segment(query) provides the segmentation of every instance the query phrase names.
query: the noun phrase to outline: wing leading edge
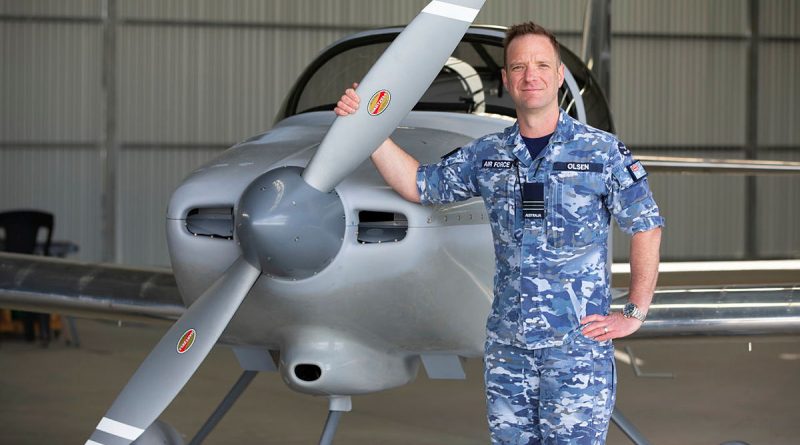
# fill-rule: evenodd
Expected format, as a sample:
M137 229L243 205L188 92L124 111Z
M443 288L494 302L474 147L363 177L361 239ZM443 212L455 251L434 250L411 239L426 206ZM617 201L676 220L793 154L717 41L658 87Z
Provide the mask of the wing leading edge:
M185 308L172 272L168 270L135 268L115 265L82 263L39 256L0 253L0 307L23 310L58 313L83 317L133 321L173 321L179 318Z
M687 288L660 288L656 290L647 316L647 320L633 336L638 338L649 337L762 335L800 334L800 284L788 285L758 286L710 286ZM621 311L628 298L627 293L619 293L612 302L612 311Z

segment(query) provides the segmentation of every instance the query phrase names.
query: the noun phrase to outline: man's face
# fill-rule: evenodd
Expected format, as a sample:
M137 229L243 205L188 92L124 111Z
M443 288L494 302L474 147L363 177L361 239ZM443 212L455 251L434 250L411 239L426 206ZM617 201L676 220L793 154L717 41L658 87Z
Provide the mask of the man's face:
M517 37L511 41L507 49L507 62L502 71L503 82L516 106L518 112L543 110L556 105L558 90L564 80L563 67L559 62L554 48L547 37L540 35L527 34Z

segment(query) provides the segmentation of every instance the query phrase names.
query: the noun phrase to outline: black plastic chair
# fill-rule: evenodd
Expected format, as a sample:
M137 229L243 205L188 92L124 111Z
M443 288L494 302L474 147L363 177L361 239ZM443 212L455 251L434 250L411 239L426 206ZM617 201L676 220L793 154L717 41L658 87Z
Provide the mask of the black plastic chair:
M32 254L35 252L39 232L42 228L46 230L46 240L42 250L45 256L49 255L54 219L51 213L32 210L16 210L14 211L0 212L0 229L3 229L5 237L3 250L12 253Z
M38 235L41 229L46 229L46 239L42 251L45 256L49 255L52 236L54 216L50 213L32 210L17 210L13 211L0 212L0 227L4 232L4 242L1 250L13 253L32 254L36 251ZM40 325L40 336L44 346L48 345L51 336L50 327L50 314L45 314L15 311L14 315L23 321L26 340L35 341L34 323L38 320Z

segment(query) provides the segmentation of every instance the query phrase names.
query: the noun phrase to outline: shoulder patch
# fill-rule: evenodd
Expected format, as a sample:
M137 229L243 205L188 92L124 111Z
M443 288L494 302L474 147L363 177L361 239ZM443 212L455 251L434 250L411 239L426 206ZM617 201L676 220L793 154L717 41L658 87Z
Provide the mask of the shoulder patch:
M638 160L631 164L626 167L633 181L636 182L646 177L647 173L644 167Z
M617 147L620 153L623 157L631 156L631 152L622 142L618 142Z

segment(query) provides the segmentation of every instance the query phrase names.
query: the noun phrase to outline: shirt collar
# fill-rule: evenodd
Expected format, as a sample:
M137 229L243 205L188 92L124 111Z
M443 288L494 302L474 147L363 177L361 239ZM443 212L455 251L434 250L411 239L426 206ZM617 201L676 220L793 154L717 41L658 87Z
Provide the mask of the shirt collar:
M506 136L506 145L511 153L524 165L529 168L533 160L520 134L518 121L513 125L505 130ZM572 139L574 135L574 124L573 119L569 117L565 111L560 109L559 112L559 117L556 129L548 144L540 153L537 157L537 159L545 156L549 150L549 147L554 143L560 143L568 141Z

